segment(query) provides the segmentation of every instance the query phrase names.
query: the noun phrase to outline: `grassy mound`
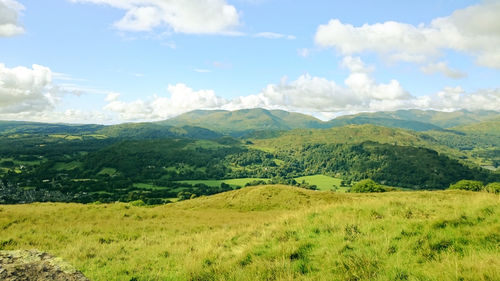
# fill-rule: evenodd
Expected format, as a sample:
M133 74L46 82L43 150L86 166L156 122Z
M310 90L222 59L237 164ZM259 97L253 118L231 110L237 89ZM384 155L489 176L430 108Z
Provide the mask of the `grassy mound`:
M328 192L321 192L294 187L281 185L267 185L263 186L248 187L207 197L203 197L192 200L182 202L175 206L175 208L192 209L235 209L243 211L289 210L292 210L325 204L347 199L340 194Z

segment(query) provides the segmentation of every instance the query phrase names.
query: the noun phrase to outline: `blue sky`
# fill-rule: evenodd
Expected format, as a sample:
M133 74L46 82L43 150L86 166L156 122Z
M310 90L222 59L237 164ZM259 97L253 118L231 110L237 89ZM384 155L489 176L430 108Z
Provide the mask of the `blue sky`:
M408 108L447 110L468 109L500 109L500 52L497 47L500 42L500 1L369 1L211 0L62 0L0 0L0 119L55 122L112 123L166 119L193 109L235 109L257 107L304 112L325 119L347 113Z

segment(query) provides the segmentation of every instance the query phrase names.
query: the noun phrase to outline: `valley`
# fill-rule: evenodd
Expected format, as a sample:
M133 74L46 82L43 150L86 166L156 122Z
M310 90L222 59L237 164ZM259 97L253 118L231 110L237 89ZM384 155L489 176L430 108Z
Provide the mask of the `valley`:
M367 124L352 124L330 127L337 119L325 122L303 114L256 109L230 112L222 111L195 111L164 122L148 123L129 123L109 126L52 124L1 121L0 126L0 203L22 203L51 201L84 203L99 202L122 202L141 201L147 204L160 204L209 195L257 184L287 184L311 189L349 191L349 186L362 179L370 178L381 184L402 190L441 190L460 180L478 180L487 183L500 181L500 173L496 170L499 163L500 128L492 112L458 112L446 114L441 112L414 111L363 115ZM379 115L386 119L391 115L396 120L411 121L424 116L431 122L427 131L380 126ZM456 127L436 129L432 127L444 124ZM351 121L359 116L338 118ZM455 126L457 121L463 119L463 125ZM375 117L374 125L367 121ZM455 123L445 123L452 118ZM202 124L205 128L193 126Z

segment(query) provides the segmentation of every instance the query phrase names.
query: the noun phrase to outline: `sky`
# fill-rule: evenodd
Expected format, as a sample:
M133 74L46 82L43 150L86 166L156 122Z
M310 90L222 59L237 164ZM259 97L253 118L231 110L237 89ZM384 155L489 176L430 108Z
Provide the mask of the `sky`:
M463 0L387 1L359 0L346 1L328 0L293 1L288 0L0 0L0 119L50 122L113 124L117 123L164 120L195 109L219 109L234 110L246 108L280 109L309 114L324 120L346 114L404 109L443 110L500 110L500 0L469 1Z

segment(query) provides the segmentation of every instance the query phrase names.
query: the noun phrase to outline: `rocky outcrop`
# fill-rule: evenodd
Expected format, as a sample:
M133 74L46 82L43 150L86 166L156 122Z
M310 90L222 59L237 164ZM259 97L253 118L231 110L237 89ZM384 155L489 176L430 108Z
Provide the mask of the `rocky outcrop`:
M54 257L46 253L33 250L25 250L21 251L0 251L0 280L5 281L90 281L83 274L75 269L70 265L59 258Z

